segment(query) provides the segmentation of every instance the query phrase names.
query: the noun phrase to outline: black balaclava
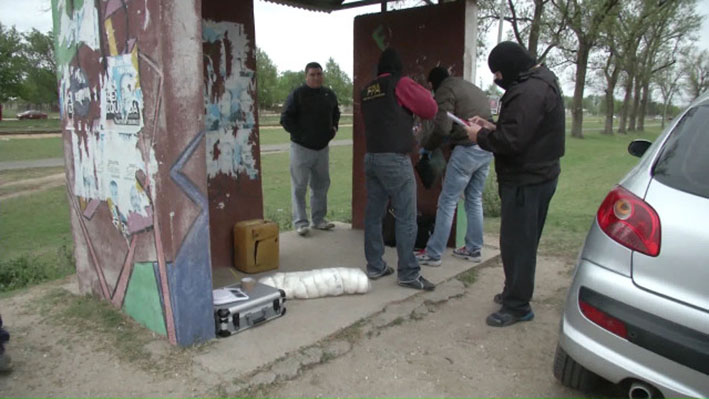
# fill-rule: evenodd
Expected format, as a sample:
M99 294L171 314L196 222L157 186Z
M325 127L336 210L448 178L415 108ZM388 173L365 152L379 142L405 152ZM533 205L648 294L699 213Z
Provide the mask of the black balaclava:
M506 41L498 44L491 52L488 58L488 64L492 73L501 72L503 79L495 79L495 83L506 91L511 85L517 79L521 73L526 71L533 67L536 63L535 59L531 56L527 50L516 42Z
M401 75L403 69L403 65L401 60L397 52L392 48L387 48L381 55L379 61L377 69L377 74L389 73L392 75Z
M428 76L428 81L431 82L434 92L436 91L445 78L449 77L448 69L438 66L431 70Z

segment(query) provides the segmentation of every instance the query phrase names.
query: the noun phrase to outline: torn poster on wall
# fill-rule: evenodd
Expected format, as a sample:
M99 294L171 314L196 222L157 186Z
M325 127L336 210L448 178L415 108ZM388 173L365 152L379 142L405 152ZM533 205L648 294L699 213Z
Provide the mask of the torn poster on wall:
M124 134L108 131L101 131L97 134L89 131L85 143L76 134L72 134L72 146L74 158L75 188L75 195L86 198L107 201L112 214L114 224L126 237L152 226L152 206L149 197L136 177L136 172L141 169L146 176L148 171L157 171L157 164L152 148L149 155L151 166L147 168L138 148L138 136L134 134Z
M134 49L131 53L107 57L107 72L102 82L101 99L101 130L115 131L123 133L136 133L143 128L143 98L138 71L137 49Z
M255 82L255 75L253 70L247 67L246 62L254 46L249 41L243 24L231 22L216 22L209 20L203 20L203 45L205 61L205 91L207 167L208 178L213 178L219 174L224 174L237 177L244 173L252 180L259 178L254 154L256 138L252 136L255 124L254 102Z

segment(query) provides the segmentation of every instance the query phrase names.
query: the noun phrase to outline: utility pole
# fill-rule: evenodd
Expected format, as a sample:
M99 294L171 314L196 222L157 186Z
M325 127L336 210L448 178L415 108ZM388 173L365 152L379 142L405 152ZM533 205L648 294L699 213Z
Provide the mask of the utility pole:
M500 10L500 14L498 26L498 36L497 41L498 45L502 40L502 36L504 19L504 14L505 14L504 10L506 6L504 0L500 0L500 4L499 8Z

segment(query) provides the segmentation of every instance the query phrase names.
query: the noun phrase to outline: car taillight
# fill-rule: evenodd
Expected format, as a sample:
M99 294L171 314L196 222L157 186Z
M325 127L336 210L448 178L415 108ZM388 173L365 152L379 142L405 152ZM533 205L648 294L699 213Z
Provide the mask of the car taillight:
M612 316L611 316L579 298L579 306L582 312L587 318L601 327L623 338L627 339L628 337L626 326L624 322Z
M622 187L618 186L607 195L597 212L597 220L602 230L614 240L626 247L650 256L658 256L660 248L660 220L655 210L647 203Z

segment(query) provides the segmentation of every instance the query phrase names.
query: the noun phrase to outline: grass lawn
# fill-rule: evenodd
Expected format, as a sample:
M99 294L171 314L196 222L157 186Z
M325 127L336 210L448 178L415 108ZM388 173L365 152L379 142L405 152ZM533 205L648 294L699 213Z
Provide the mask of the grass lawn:
M63 145L61 137L54 137L30 139L19 138L11 139L4 138L0 135L0 162L9 161L34 160L52 158L63 158Z
M561 163L561 173L557 190L552 200L541 243L542 252L548 254L575 257L594 218L599 205L606 195L637 162L639 159L627 153L627 146L632 140L641 138L653 141L660 133L659 126L641 133L607 136L596 131L584 132L585 139L574 139L567 136L566 151ZM486 232L499 233L499 218L486 218Z
M259 113L259 121L261 126L280 126L280 113ZM350 124L351 126L353 117L352 114L341 114L340 121L339 120L340 125Z
M574 139L567 136L566 153L562 160L562 172L556 194L552 201L542 241L542 253L556 255L574 257L581 245L599 204L608 192L637 162L637 158L628 154L626 149L629 142L635 138L655 139L660 132L659 127L648 127L648 132L625 135L604 136L596 130L584 131L585 139ZM66 263L66 249L73 246L69 217L69 209L64 186L0 202L0 269L22 258L46 260L55 257L58 262ZM282 231L291 229L289 154L285 152L261 156L265 217L278 222ZM351 222L351 185L352 151L350 145L330 148L331 182L327 217L331 220ZM2 161L13 159L34 159L61 156L61 138L51 139L17 140L0 141L0 156ZM288 142L288 135L282 130L262 130L262 144ZM35 171L0 171L0 185L17 180L18 176L39 177ZM499 217L485 217L485 231L492 233L499 233ZM352 138L352 127L342 127L336 138ZM21 158L18 154L30 154L33 158ZM57 173L56 168L48 168L47 172ZM489 184L489 189L494 189L497 185ZM68 269L62 267L63 273L69 273ZM275 135L269 137L266 131Z
M290 140L290 135L282 127L278 126L279 127L261 127L259 131L260 135L260 145L287 144ZM352 139L353 135L353 126L341 126L335 136L333 140L337 140Z
M292 229L291 222L291 215L289 154L285 152L263 156L261 160L263 179L264 211L265 217L279 223L281 231ZM352 148L348 146L330 147L330 169L331 185L328 195L328 219L350 223L351 219L352 165Z
M49 119L19 120L11 120L3 119L0 123L0 133L9 133L36 132L61 132L61 121L57 118L52 118L51 114Z
M69 215L69 207L67 199L66 188L61 186L27 196L17 197L5 200L0 204L0 261L24 255L39 256L54 256L62 246L73 247Z

